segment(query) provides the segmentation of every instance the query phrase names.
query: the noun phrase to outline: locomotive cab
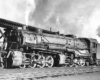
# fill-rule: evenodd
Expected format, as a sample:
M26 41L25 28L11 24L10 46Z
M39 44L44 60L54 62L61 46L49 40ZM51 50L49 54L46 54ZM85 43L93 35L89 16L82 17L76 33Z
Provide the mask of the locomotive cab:
M97 40L95 39L90 39L90 52L91 56L90 61L91 64L96 64L96 63L97 57L96 59L97 51Z
M80 47L81 45L80 50L78 50L80 53L80 57L83 56L81 57L85 58L85 64L87 65L91 65L96 64L96 60L97 50L97 40L96 39L88 38L77 38L81 40L81 44ZM79 46L78 44L77 47Z

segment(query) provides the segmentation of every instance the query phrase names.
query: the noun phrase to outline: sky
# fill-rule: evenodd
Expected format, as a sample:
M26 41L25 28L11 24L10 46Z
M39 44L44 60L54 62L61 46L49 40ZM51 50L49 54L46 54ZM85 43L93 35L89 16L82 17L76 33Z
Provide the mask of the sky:
M73 34L78 36L81 37L96 38L100 43L100 0L0 0L0 18L2 18L14 21L28 25L30 25L41 28L45 29L50 30L51 27L52 31L59 31L60 33L67 34Z

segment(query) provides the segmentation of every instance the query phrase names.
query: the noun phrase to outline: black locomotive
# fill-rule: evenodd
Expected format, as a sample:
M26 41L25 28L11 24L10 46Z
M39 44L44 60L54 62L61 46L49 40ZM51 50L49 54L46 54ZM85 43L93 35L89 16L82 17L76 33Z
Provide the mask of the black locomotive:
M62 65L69 66L86 66L93 65L97 64L97 45L98 43L96 39L88 38L77 38L76 36L69 34L70 35L59 34L59 32L54 32L42 29L37 28L32 26L26 26L26 25L14 22L3 19L0 19L0 27L4 28L4 32L3 33L1 32L3 39L4 37L3 46L1 46L1 66L6 68L14 66L21 67L21 68L30 67L32 68L37 67L41 68L48 67L58 66Z

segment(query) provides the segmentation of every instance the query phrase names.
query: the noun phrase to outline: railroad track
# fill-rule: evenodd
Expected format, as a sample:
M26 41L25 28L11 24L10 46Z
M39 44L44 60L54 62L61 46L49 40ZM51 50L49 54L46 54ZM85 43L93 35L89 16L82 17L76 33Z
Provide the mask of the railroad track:
M100 71L100 66L96 67L79 67L75 68L71 67L72 68L68 67L61 67L47 68L39 69L41 68L29 69L0 69L0 80L27 80L25 79L29 80L32 80L44 78L52 77L65 76L78 74L87 73L97 72Z

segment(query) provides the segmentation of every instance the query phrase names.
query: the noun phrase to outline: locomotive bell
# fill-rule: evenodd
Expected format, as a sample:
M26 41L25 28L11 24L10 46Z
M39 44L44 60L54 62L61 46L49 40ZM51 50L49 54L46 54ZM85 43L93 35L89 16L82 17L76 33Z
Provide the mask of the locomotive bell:
M26 30L27 26L25 24L23 27L23 30Z
M41 29L40 29L38 29L38 33L40 33L41 35L42 31Z

